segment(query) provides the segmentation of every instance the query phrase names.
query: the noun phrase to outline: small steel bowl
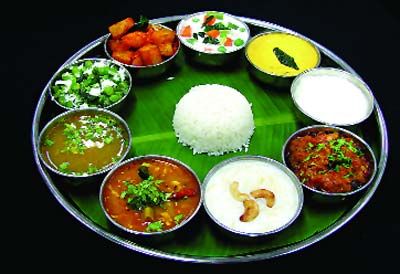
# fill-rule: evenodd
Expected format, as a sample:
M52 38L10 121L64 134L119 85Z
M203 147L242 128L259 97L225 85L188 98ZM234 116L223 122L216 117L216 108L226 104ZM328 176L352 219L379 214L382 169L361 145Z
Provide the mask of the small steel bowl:
M270 31L266 32L260 33L253 37L251 39L247 44L245 50L245 56L247 60L249 72L253 76L259 81L265 84L280 88L284 88L289 87L295 77L302 72L306 70L314 68L319 66L321 61L321 57L320 52L318 48L312 41L305 37L300 35L301 34L296 34L278 31ZM255 64L255 60L252 60L249 54L249 50L252 46L254 42L263 37L270 37L274 35L283 35L291 37L303 42L308 45L315 55L316 61L314 65L310 67L300 69L297 74L279 74L271 70L265 68L261 68L259 65ZM278 44L274 46L279 48Z
M376 173L377 167L376 159L373 151L369 145L360 137L354 133L348 130L341 128L333 126L323 125L314 125L312 126L305 127L296 131L290 136L288 137L283 146L282 151L282 159L284 164L290 169L294 172L289 160L289 153L288 149L291 141L298 137L305 136L311 134L315 134L320 131L327 131L329 132L334 131L339 132L341 136L353 138L358 144L361 148L364 154L367 158L371 166L371 170L368 181L361 186L353 190L346 192L329 192L321 190L316 189L306 185L305 183L301 183L306 191L305 194L310 197L310 199L315 201L324 203L327 202L340 202L345 200L348 198L355 196L363 191L368 188L373 181Z
M300 113L297 113L298 118L306 124L311 124L320 123L335 126L340 126L349 127L360 123L367 119L371 114L373 112L375 99L368 85L357 76L344 70L328 67L319 67L303 72L296 77L292 83L290 90L294 105ZM346 106L346 110L355 110L355 101L350 99L349 94L338 95L342 88L340 87L332 92L332 97L338 98L337 102L333 102L332 98L328 96L313 96L311 101L310 98L301 100L301 94L299 86L301 86L304 80L311 77L316 79L308 79L309 82L314 81L320 76L325 77L336 77L346 83L352 83L364 96L367 111L364 111L363 115L357 114L359 118L358 119L348 120L347 122L338 120L339 114L344 113L343 102L341 107L340 103L346 100L350 102ZM329 111L332 118L324 118L319 116L310 109L304 106L304 103L312 101L316 104L323 106L324 116ZM331 82L327 82L326 89L331 88L332 84ZM318 92L324 92L324 88L318 88ZM346 115L346 119L351 116Z
M244 156L237 156L223 161L216 165L209 171L204 180L202 185L203 189L203 203L205 210L211 219L224 231L228 232L229 235L239 239L261 237L276 233L285 229L293 223L299 215L302 209L304 197L302 187L298 179L294 173L283 164L273 159L262 156L254 155L246 155ZM297 206L292 216L284 224L265 232L251 232L241 231L225 224L214 215L215 209L211 210L207 200L208 190L209 184L215 174L219 174L217 173L228 165L244 161L242 162L251 161L257 161L267 165L271 165L281 171L286 175L293 184L297 197ZM223 200L224 194L219 194L220 199L219 204L224 205L223 209L226 209L226 204ZM279 199L279 196L275 195L276 199ZM215 185L223 182L218 181ZM237 170L242 170L244 169L237 168ZM230 191L229 189L225 191Z
M170 235L170 233L179 230L195 217L201 206L202 202L202 193L201 184L200 180L196 174L189 166L182 162L174 158L169 157L161 155L146 155L144 156L140 156L128 159L120 163L116 166L107 174L102 183L100 188L99 195L99 199L101 207L106 217L115 227L124 232L135 235L139 235L156 237L161 236L164 238L166 234ZM114 174L128 165L133 162L141 162L152 159L156 159L172 163L176 165L189 172L197 182L198 186L199 195L200 195L198 204L190 216L184 220L180 223L169 229L161 231L149 232L145 232L139 231L126 227L119 223L114 219L109 214L104 203L104 191L105 187Z
M40 134L38 139L39 157L45 166L54 173L63 177L76 180L76 183L86 182L90 182L93 178L105 173L111 169L116 165L122 161L126 157L130 150L132 139L131 135L130 130L126 122L119 116L113 112L105 109L97 108L88 108L84 109L76 109L67 111L62 113L55 117L46 124L42 130ZM94 172L90 173L84 172L86 173L77 174L76 172L68 173L60 171L54 164L52 164L50 159L43 154L41 148L45 141L45 137L47 132L54 126L58 123L69 117L76 115L76 114L83 115L96 114L100 114L115 119L124 130L126 132L122 133L126 136L124 149L120 155L118 160L103 167Z
M131 91L132 87L132 79L131 75L127 69L123 66L118 63L108 59L104 58L85 58L83 59L79 59L61 68L55 75L52 79L49 88L49 93L51 100L64 110L68 110L81 108L94 107L107 109L113 111L118 111L126 100ZM114 66L124 73L125 77L127 78L128 84L128 88L125 94L116 102L104 107L100 105L92 106L67 107L59 102L55 97L53 93L53 87L56 81L61 79L62 74L66 72L70 68L74 65L80 65L85 63L86 61L99 62L103 62L110 66Z
M243 22L233 15L226 13L222 12L210 11L204 11L188 15L179 22L176 29L177 34L179 39L183 45L183 49L188 60L197 64L209 66L222 66L233 62L238 61L248 40L250 36L250 31L248 26ZM236 24L240 24L239 28L243 28L246 35L243 45L231 51L223 52L213 51L215 52L208 52L195 48L192 44L188 42L186 38L181 36L182 30L186 24L193 23L192 19L199 16L202 18L209 12L222 14L230 20L230 21L235 20ZM200 37L198 40L205 39Z
M180 40L176 38L177 45L177 49L175 53L160 63L152 65L139 66L126 64L114 59L108 45L111 38L111 33L107 35L103 45L105 53L108 58L121 65L127 68L132 74L135 79L151 79L162 75L165 73L175 65L176 56L177 56L180 50L181 45ZM156 27L163 28L173 31L172 29L164 25L160 24L151 24Z

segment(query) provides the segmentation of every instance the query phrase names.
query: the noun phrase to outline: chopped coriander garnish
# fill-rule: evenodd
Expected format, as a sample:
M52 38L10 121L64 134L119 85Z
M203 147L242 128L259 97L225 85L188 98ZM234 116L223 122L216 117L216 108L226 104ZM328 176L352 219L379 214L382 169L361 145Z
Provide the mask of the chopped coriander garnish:
M69 169L70 163L68 162L64 162L59 165L59 170L63 172L68 172L68 167Z
M98 171L98 168L91 163L90 163L88 168L87 173L90 174L94 173Z
M140 210L147 206L157 206L168 200L172 193L163 192L159 190L157 186L163 181L159 180L155 180L151 175L147 179L137 184L133 184L129 181L125 181L124 183L127 187L127 189L121 193L121 199L126 199L128 204L135 210Z
M200 21L200 19L195 17L195 18L192 19L193 22L196 23Z
M179 214L175 216L174 219L175 223L178 224L183 220L184 216L184 214Z
M146 228L146 232L158 232L162 231L163 227L163 224L161 220L159 221L153 222L148 224Z
M44 144L45 146L49 146L49 147L53 145L54 143L55 142L50 139L45 139Z

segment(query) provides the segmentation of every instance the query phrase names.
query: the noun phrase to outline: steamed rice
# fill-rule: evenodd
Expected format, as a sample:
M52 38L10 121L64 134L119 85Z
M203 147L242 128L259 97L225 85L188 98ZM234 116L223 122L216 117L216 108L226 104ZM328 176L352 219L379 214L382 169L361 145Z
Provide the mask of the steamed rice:
M209 155L221 155L228 152L234 152L243 150L247 151L250 140L255 128L252 114L251 105L240 92L230 87L216 84L207 84L192 87L187 94L182 97L176 106L173 121L173 127L178 138L178 142L193 149L193 154L206 153Z

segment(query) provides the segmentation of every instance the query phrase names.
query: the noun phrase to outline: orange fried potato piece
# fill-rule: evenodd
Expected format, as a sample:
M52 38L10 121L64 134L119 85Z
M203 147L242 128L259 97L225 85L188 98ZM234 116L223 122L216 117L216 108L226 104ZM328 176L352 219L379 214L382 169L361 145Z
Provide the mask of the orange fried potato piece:
M174 31L166 29L160 29L151 33L151 40L154 44L158 45L162 44L171 43L173 42L176 36Z
M134 53L128 50L124 51L116 51L112 53L112 57L118 61L125 64L131 64L133 60L134 56Z
M138 52L135 52L133 55L133 57L131 63L132 65L137 66L143 66L144 64L140 55Z
M122 42L130 47L134 48L136 49L141 47L147 43L147 37L146 33L138 31L134 31L136 32L129 33L123 36L121 39Z
M152 65L157 64L162 62L162 57L160 52L157 46L152 44L147 44L139 49L138 51L142 60L145 66L146 65Z
M162 56L169 57L173 55L175 51L174 50L171 43L167 43L165 44L159 44L158 47Z
M133 27L135 23L133 19L134 18L128 17L124 19L116 23L115 23L108 27L109 32L110 32L112 37L116 39L127 33L128 30Z
M129 46L124 43L123 44L121 40L117 40L111 39L108 42L109 50L110 48L111 52L118 51L125 51L129 49Z

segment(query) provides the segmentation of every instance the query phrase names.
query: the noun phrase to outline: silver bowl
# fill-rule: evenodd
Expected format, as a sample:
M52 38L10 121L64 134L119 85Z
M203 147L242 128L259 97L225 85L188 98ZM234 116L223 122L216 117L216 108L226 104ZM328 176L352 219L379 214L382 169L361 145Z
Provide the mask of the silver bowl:
M123 63L113 58L108 46L108 43L111 37L111 33L107 35L103 45L104 51L108 58L121 65L127 68L132 74L135 79L150 79L164 74L175 65L175 60L180 50L181 44L177 38L178 47L175 53L171 56L160 63L152 65L140 66L131 65ZM160 24L152 24L153 26L164 28L172 31L172 29L164 25Z
M251 45L254 41L262 36L273 34L280 34L290 35L298 38L304 41L310 45L314 49L317 56L317 62L313 68L319 66L321 61L321 57L320 52L317 46L309 39L305 37L298 34L290 33L279 31L270 31L264 32L258 34L250 39L246 46L245 51L245 56L248 63L248 67L250 74L254 76L257 80L263 83L276 87L281 88L285 88L290 86L290 85L297 75L287 76L289 75L282 75L275 73L271 71L268 71L259 67L253 63L248 54L248 50Z
M108 59L104 58L85 58L83 59L79 59L61 68L53 77L49 86L49 93L51 100L64 110L77 109L75 108L71 108L63 105L54 97L53 92L53 86L56 81L60 79L61 75L69 68L74 65L78 65L86 61L99 62L99 61L107 63L108 65L112 65L117 67L123 71L128 80L128 89L126 93L116 102L109 105L105 107L99 106L92 106L95 107L107 109L114 111L118 111L126 100L131 91L132 87L132 78L130 73L125 67L118 63ZM80 107L83 108L88 108L86 107Z
M348 136L358 141L372 166L372 170L369 178L367 182L360 187L348 192L329 192L315 189L310 187L303 183L301 183L306 191L305 193L309 196L311 200L322 202L340 202L352 197L368 188L373 181L377 170L377 165L375 156L373 151L369 145L360 137L354 133L348 130L341 128L333 126L323 125L314 125L299 129L289 136L285 142L282 149L282 158L283 162L288 168L292 170L292 168L288 160L288 146L292 140L298 137L303 136L317 132L321 130L328 130L337 131L345 136Z
M306 124L311 124L320 123L329 125L334 126L341 126L348 127L353 126L362 122L368 118L371 114L373 112L375 100L371 90L366 83L361 80L358 76L349 72L340 69L328 67L320 67L318 68L310 69L298 75L293 81L291 85L290 90L293 102L297 109L301 113L297 113L298 118ZM367 101L368 107L367 105L368 110L366 111L364 116L357 120L350 122L339 122L329 121L325 119L310 113L310 110L304 109L299 102L299 99L297 95L299 85L304 78L309 77L315 77L320 75L325 76L333 76L341 78L346 80L352 83L362 92L365 97ZM328 102L326 97L324 98L321 97L320 100L324 100L326 102L326 109L333 109L337 110L337 114L344 111L340 106L335 104L334 106L330 107L333 102ZM347 100L344 97L343 100Z
M241 239L247 238L251 238L267 236L278 232L283 230L289 226L294 222L301 212L303 205L303 201L304 199L302 187L296 175L289 169L281 163L273 159L262 156L254 155L247 155L243 156L237 156L223 161L216 165L209 171L204 180L202 185L203 189L203 203L205 210L212 220L224 231L229 232L230 235L237 236ZM290 178L296 190L297 197L298 201L296 210L292 217L283 225L275 229L265 232L244 232L233 228L228 226L220 221L211 211L208 206L206 197L208 184L213 176L222 168L232 163L240 161L247 161L250 160L260 161L268 165L272 165L282 171Z
M117 165L107 174L102 183L100 188L99 197L100 204L103 211L106 217L113 225L121 230L130 234L138 235L151 236L164 236L169 233L180 229L184 226L191 220L192 220L199 210L201 206L202 202L202 195L203 195L200 181L197 175L189 166L182 162L174 158L169 157L161 155L154 155L150 155L140 156L128 159L122 162ZM120 224L111 217L107 211L104 205L103 196L103 190L110 177L117 171L122 167L132 162L144 160L147 159L158 159L170 162L182 167L188 171L193 175L196 180L198 184L198 189L200 193L200 197L199 202L192 215L177 225L167 230L151 232L143 232L131 229L128 228Z
M87 108L83 109L76 109L67 111L62 113L55 117L46 124L39 135L37 148L39 146L39 157L45 166L54 173L61 176L71 179L80 179L79 182L90 181L89 179L105 173L111 169L125 158L130 151L132 139L131 135L130 130L126 122L119 116L113 112L105 109L97 108ZM127 144L125 150L117 161L113 163L101 168L97 171L92 173L85 173L81 174L67 173L63 172L56 168L43 158L45 157L40 150L41 145L44 140L43 139L48 130L61 120L68 117L76 114L77 113L97 113L109 116L118 121L125 131L127 136Z
M178 24L176 29L177 35L179 39L183 45L183 49L189 61L191 61L198 64L210 66L221 66L237 61L240 57L246 44L248 39L244 43L241 47L239 47L233 51L225 53L219 52L207 52L196 49L189 43L180 35L182 29L185 22L191 18L200 15L205 15L208 11L202 11L204 12L199 12L188 15L182 19ZM245 29L245 32L249 34L250 38L250 32L249 28L246 23L245 23L235 16L228 13L222 12L218 12L235 19L242 24Z

